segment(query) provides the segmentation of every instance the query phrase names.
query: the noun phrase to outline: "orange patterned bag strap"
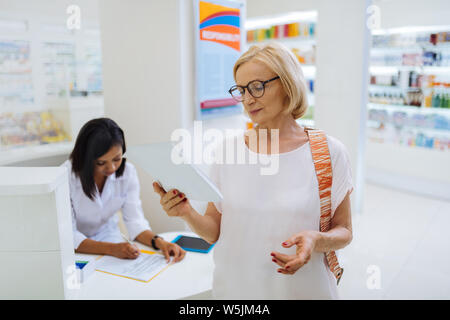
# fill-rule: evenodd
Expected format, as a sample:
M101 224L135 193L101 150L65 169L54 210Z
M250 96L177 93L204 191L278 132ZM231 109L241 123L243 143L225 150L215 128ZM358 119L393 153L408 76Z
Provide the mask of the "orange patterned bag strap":
M331 226L331 198L332 176L332 168L330 155L326 135L322 130L318 130L305 128L306 133L308 134L312 156L318 181L321 211L320 220L320 231L325 232L329 230ZM335 251L330 251L325 254L328 265L336 278L338 285L343 273L343 269L339 265Z

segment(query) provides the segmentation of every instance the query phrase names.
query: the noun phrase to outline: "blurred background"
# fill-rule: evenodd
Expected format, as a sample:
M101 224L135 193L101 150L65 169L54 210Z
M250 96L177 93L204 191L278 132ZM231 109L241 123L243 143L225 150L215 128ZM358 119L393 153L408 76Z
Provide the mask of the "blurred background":
M340 252L345 271L339 290L345 299L450 299L450 231L450 76L450 2L446 0L302 0L249 0L229 2L240 9L241 53L254 43L281 42L293 51L302 65L308 89L309 111L298 123L319 128L344 142L350 152L355 190L352 194L354 239L350 246ZM236 58L232 55L222 57L230 68L218 71L198 41L198 11L192 0L131 1L109 0L0 0L0 166L38 167L58 166L67 159L79 130L86 121L101 116L111 117L124 129L128 145L168 141L174 129L181 128L192 130L195 120L201 120L204 129L246 129L251 124L239 105L231 105L226 90L232 83L232 66ZM156 233L177 230L185 228L181 222L166 218L151 187L152 179L138 168L145 214ZM207 96L214 90L220 91L213 99ZM206 205L197 202L200 211ZM221 4L226 1L206 1Z

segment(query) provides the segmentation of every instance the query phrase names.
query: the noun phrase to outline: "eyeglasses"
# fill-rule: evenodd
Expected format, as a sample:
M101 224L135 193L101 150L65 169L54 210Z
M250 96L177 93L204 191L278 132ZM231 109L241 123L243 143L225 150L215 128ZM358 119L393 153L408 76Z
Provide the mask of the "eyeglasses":
M240 102L244 100L245 90L247 89L251 96L255 98L259 98L263 96L265 91L265 85L268 83L277 79L279 79L279 75L273 78L265 81L257 80L250 81L246 86L233 85L228 91L235 100Z

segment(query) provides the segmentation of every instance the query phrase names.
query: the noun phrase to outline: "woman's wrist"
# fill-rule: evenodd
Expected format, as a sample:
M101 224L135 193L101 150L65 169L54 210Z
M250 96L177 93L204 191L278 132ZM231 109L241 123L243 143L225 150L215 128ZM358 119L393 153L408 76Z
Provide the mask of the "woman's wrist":
M150 242L151 247L156 250L160 250L164 241L159 235L156 234L155 233Z
M192 221L195 215L195 214L199 214L191 207L191 209L185 214L180 217L187 223L190 224Z
M105 242L104 245L104 251L105 255L113 255L115 250L116 245L115 243L111 243Z
M318 231L312 230L310 231L308 231L309 237L312 239L313 243L313 250L316 251L318 250L316 249L320 246L320 242L322 238L322 233Z
M162 246L166 241L162 238L158 236L154 241L155 244L158 249L161 249Z
M83 240L75 251L77 253L97 254L100 255L113 255L116 245L115 243L107 242L97 241L87 238Z

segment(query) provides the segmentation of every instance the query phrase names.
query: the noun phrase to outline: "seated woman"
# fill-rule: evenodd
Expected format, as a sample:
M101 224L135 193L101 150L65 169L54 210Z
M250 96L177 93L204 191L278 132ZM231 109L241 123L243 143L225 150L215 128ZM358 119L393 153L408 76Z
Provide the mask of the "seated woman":
M130 243L122 236L118 226L118 210L122 211L123 220L128 231L129 239L138 241L155 249L160 249L168 261L172 255L175 262L182 260L186 252L176 244L167 242L152 232L148 222L144 217L139 194L140 188L137 174L134 166L123 158L126 148L123 130L112 120L107 118L101 118L88 121L80 131L69 159L62 165L68 168L69 172L70 197L71 199L75 252L106 255L110 255L120 258L136 259L140 252L137 246Z

